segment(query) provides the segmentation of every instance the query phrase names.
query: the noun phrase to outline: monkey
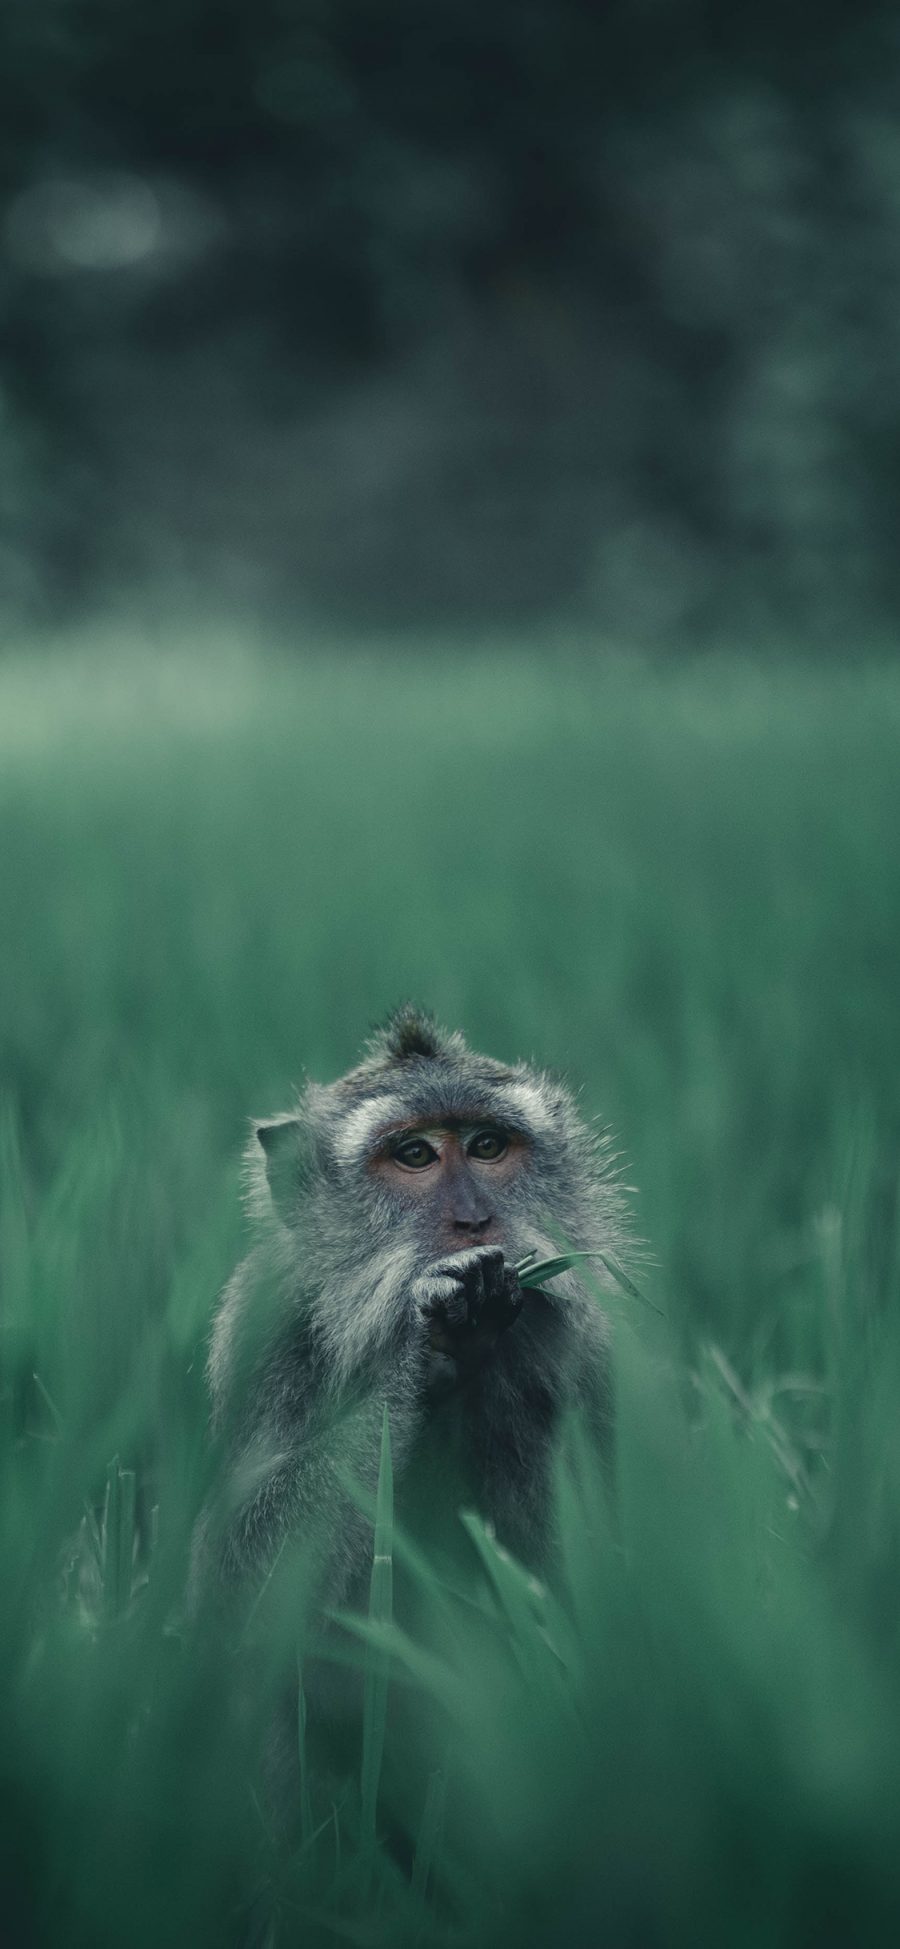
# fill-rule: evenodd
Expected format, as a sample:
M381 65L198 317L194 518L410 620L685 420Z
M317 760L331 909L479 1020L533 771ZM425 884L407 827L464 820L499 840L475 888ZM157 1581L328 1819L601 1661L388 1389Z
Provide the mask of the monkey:
M372 1525L350 1483L375 1494L384 1404L389 1418L397 1520L427 1550L444 1546L464 1506L478 1511L502 1546L539 1574L552 1548L553 1467L566 1411L579 1410L607 1463L614 1439L610 1325L591 1285L570 1268L546 1290L521 1287L515 1268L529 1253L545 1260L564 1248L623 1259L629 1240L624 1202L606 1140L581 1119L569 1088L546 1072L481 1056L424 1010L404 1004L370 1038L357 1065L331 1085L308 1083L289 1112L253 1123L246 1156L246 1187L255 1243L224 1289L214 1321L208 1364L213 1430L223 1461L224 1492L200 1520L194 1554L194 1579L253 1600L286 1547L302 1549L310 1587L322 1609L364 1605L371 1565Z

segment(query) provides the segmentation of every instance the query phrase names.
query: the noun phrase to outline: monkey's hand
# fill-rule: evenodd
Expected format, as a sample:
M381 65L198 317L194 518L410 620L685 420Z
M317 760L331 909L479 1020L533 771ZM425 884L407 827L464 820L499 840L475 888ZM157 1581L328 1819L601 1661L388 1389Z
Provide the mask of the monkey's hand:
M523 1303L523 1292L513 1268L506 1265L501 1248L483 1247L459 1253L433 1265L413 1283L413 1298L419 1314L427 1326L427 1379L430 1390L439 1392L469 1377L490 1359L500 1338L517 1317Z

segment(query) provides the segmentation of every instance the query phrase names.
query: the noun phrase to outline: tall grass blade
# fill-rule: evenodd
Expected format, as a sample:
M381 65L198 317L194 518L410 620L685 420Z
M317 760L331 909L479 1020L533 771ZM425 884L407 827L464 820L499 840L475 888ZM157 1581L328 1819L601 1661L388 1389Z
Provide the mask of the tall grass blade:
M546 1643L544 1636L546 1596L544 1585L502 1546L479 1515L472 1511L460 1511L460 1520L474 1546L489 1580L489 1584L511 1630L513 1647L522 1668L532 1668L537 1653L539 1663L543 1662Z
M108 1465L101 1529L102 1555L102 1613L108 1622L118 1617L120 1605L119 1546L120 1536L120 1473L117 1455Z
M372 1848L375 1844L377 1804L384 1748L389 1680L389 1657L377 1644L367 1643L364 1681L363 1737L361 1785L363 1843ZM391 1626L393 1615L393 1481L388 1408L384 1405L368 1618L373 1627Z
M644 1295L620 1265L608 1254L598 1249L587 1251L575 1251L558 1255L541 1261L533 1262L533 1254L529 1254L514 1267L520 1285L525 1288L536 1288L575 1266L582 1260L598 1259L623 1291L664 1318L664 1312Z
M107 1621L112 1621L120 1616L127 1607L131 1596L136 1526L136 1477L134 1471L121 1469L117 1455L108 1466L101 1532L102 1572L102 1612Z
M33 1374L33 1379L39 1394L51 1417L57 1438L61 1438L64 1433L63 1419L57 1406L39 1373L35 1370Z
M136 1538L136 1475L133 1469L120 1470L118 1564L119 1610L126 1610L131 1599Z
M434 1769L429 1776L422 1818L417 1838L411 1881L412 1893L424 1906L426 1900L443 1827L446 1796L446 1778L442 1769Z
M307 1742L307 1709L303 1680L302 1663L298 1659L297 1684L297 1730L300 1785L300 1820L301 1842L304 1847L310 1845L313 1835L313 1824L309 1761Z

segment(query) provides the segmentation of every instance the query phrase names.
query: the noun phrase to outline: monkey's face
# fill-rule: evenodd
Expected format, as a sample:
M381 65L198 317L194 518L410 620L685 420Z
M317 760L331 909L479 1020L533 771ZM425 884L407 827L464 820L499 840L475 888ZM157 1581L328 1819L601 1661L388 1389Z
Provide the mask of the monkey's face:
M490 1117L468 1121L454 1119L388 1128L380 1132L369 1158L370 1171L401 1217L412 1219L437 1252L463 1250L479 1244L504 1246L510 1243L508 1230L531 1151L525 1136Z
M608 1232L617 1197L602 1184L603 1156L562 1083L521 1063L512 1068L468 1051L461 1037L445 1035L404 1017L363 1064L328 1086L309 1082L294 1113L256 1124L249 1176L252 1206L266 1223L274 1212L286 1232L279 1246L289 1269L289 1244L298 1241L309 1290L343 1291L346 1312L357 1316L361 1290L374 1292L373 1304L387 1310L386 1294L428 1262L481 1248L500 1252L511 1267L528 1252L551 1257L564 1241L568 1249L589 1250Z

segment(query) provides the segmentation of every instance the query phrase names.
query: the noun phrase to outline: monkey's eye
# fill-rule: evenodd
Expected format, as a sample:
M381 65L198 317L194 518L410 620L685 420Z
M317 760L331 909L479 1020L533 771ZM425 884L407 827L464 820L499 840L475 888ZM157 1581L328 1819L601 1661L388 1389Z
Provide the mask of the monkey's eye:
M468 1155L481 1161L493 1161L502 1157L508 1149L508 1139L503 1131L495 1129L485 1129L474 1136L468 1147Z
M423 1138L410 1138L393 1148L391 1153L393 1160L408 1168L417 1170L425 1168L437 1159L437 1154L431 1145Z

